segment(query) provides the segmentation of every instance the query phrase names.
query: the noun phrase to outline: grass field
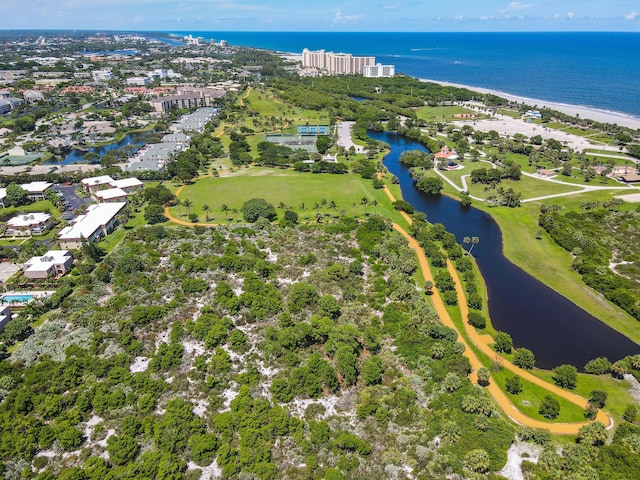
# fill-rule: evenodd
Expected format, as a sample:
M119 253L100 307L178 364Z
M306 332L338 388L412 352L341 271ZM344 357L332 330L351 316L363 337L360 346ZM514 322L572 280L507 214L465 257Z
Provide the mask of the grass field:
M481 116L469 109L457 106L452 106L432 107L427 106L416 109L417 118L420 119L433 122L436 121L442 121L461 120L453 116L457 114L474 114Z
M397 211L393 209L384 191L374 189L371 180L362 179L359 175L353 174L338 175L302 173L289 170L272 169L255 167L238 171L231 175L217 178L207 177L185 187L178 197L183 202L187 199L194 203L188 209L184 206L173 206L170 211L174 217L186 219L187 213L198 213L200 221L205 222L207 214L213 224L241 220L240 210L244 202L252 198L263 198L277 207L281 204L298 212L301 221L315 221L316 213L337 217L343 209L346 215L361 215L375 213L388 217L398 222L403 220ZM209 205L209 211L203 211L203 205ZM362 203L362 198L367 198L367 206ZM329 206L332 201L337 205L333 209ZM398 187L394 184L395 194L399 193ZM280 215L283 209L277 208ZM321 205L324 199L327 205ZM223 204L228 208L223 211ZM377 206L372 204L375 199Z

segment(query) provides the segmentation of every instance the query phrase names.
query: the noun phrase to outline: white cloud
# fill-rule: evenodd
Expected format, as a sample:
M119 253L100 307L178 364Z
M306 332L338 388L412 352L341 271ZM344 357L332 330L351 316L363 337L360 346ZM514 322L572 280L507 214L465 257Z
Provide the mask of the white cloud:
M354 15L344 15L339 11L337 11L335 17L333 21L334 24L343 23L349 23L356 22L364 16L360 14Z
M571 11L567 13L567 17L571 19L573 19L575 17L575 13L572 11Z
M640 14L639 12L636 12L634 11L624 15L624 18L627 20L633 20L637 18Z
M510 10L521 10L530 8L534 6L534 4L529 4L518 2L512 2L505 8L509 11Z
M453 18L456 20L461 20L465 17L462 15L458 15Z

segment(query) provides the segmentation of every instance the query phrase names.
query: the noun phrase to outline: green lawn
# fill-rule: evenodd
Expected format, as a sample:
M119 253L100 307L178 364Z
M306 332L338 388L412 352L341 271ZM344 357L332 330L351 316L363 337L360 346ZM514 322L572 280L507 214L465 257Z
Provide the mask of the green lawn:
M254 167L239 170L231 175L217 178L213 177L202 178L184 188L179 197L182 202L187 199L194 203L188 209L184 206L173 206L170 213L177 218L185 219L188 213L198 213L200 221L204 222L208 214L210 222L221 223L241 219L240 209L245 202L252 198L263 198L277 207L282 203L298 212L301 221L315 221L316 213L337 216L343 209L347 215L359 215L377 213L397 221L402 221L401 216L392 207L384 191L373 189L371 180L363 179L357 174L349 174L341 175L304 173L287 170ZM328 208L331 201L336 203L336 209ZM206 213L202 208L206 204L211 208ZM399 194L399 188L394 184L392 190ZM364 197L369 202L366 206L361 203ZM229 211L221 210L224 204ZM375 199L377 206L371 205ZM280 215L283 209L277 208ZM323 198L327 204L322 206ZM319 208L313 208L317 202ZM233 209L238 210L234 215Z
M613 415L614 419L617 424L621 423L623 414L626 407L629 403L635 403L630 393L631 387L629 383L623 380L618 380L609 375L592 375L579 373L574 392L588 399L592 390L599 390L606 391L608 396L604 409ZM553 382L553 373L549 371L539 370L533 370L533 374L549 382Z
M457 106L442 106L434 107L424 106L416 109L417 118L422 120L431 121L441 121L460 120L459 118L455 118L454 115L459 114L474 114L482 116L466 108Z

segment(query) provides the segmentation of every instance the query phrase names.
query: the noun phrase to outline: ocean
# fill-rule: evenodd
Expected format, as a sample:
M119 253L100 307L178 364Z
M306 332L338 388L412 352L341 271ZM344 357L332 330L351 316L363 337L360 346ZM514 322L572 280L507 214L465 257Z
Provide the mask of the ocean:
M416 77L480 87L525 97L622 113L640 117L640 33L571 32L513 33L317 33L291 32L192 32L171 32L180 35L202 36L206 39L226 40L231 44L287 52L300 53L305 48L376 56L377 62L396 65L396 72Z

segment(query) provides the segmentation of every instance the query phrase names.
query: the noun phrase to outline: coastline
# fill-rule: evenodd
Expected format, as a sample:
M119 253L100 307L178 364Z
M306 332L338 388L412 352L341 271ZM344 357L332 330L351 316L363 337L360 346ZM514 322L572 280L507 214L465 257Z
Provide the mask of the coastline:
M420 81L459 88L463 88L485 94L492 94L514 102L523 103L540 108L549 108L573 116L577 116L603 123L615 124L634 129L640 129L640 117L636 117L631 115L618 112L603 110L591 107L567 104L536 99L514 95L491 89L431 79L419 78Z

